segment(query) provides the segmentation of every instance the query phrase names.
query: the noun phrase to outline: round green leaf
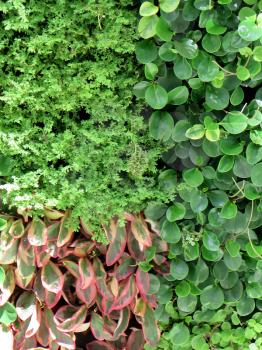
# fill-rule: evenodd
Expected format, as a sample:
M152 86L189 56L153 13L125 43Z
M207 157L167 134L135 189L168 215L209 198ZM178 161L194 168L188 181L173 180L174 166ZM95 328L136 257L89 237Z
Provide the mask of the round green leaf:
M197 296L190 294L186 296L178 296L177 301L177 306L180 311L187 313L191 313L195 311L197 304L198 299Z
M215 78L219 72L219 68L214 62L209 59L205 59L198 65L197 72L200 80L204 82L209 82L215 79Z
M235 240L227 240L225 244L225 247L227 251L230 255L231 256L233 257L237 257L239 254L240 248L240 244Z
M200 296L200 300L202 305L208 309L213 310L215 310L222 306L224 302L224 296L223 292L221 288L217 286L214 286L210 285L205 288Z
M158 20L158 16L154 15L153 16L145 17L144 17L139 21L138 30L139 33L142 38L147 39L151 38L152 37L156 34L156 27Z
M242 113L238 111L232 111L231 113L230 111L222 121L221 124L229 133L234 134L238 134L244 131L246 128L248 124L248 118Z
M237 76L238 79L242 81L248 80L250 77L250 73L248 69L246 67L239 65L237 68L236 72Z
M190 59L192 59L196 57L198 53L198 47L196 43L191 39L187 39L185 38L179 41L175 41L175 47L179 54L185 58Z
M211 19L209 19L206 24L206 31L210 34L216 35L220 35L226 32L227 28L216 23Z
M181 232L178 226L175 222L170 222L167 220L165 220L161 230L161 236L165 242L166 241L168 243L178 243L181 238Z
M145 95L145 99L146 101L152 108L157 109L162 109L167 104L168 100L168 95L166 91L162 86L158 85L150 85L146 90Z
M190 284L186 281L183 281L179 283L175 288L175 289L177 296L181 297L185 297L188 296L191 290Z
M253 20L252 18L247 18L239 24L238 28L238 32L241 38L242 38L247 41L255 41L259 39L262 35L262 28L257 25Z
M182 260L177 258L177 259L172 260L170 266L170 274L177 280L181 280L185 279L188 274L189 270L187 263Z
M217 89L210 86L208 86L206 90L206 102L208 106L212 109L217 110L222 110L226 108L228 106L229 102L229 95L228 91L224 88Z
M244 94L243 90L240 86L236 88L235 89L231 95L230 99L230 103L234 106L236 106L242 103L242 102L244 98Z
M229 270L234 271L238 271L242 263L242 259L240 254L239 254L236 256L232 256L226 251L224 254L224 261L226 266L227 266Z
M180 203L176 203L169 207L166 213L166 218L167 216L168 221L173 222L177 220L181 220L184 218L186 211L186 209L184 205Z
M186 326L182 323L175 323L172 328L169 332L168 336L171 340L173 345L178 346L180 346L184 344L187 344L189 340L190 334L188 327Z
M10 303L8 302L1 306L0 307L0 323L4 324L4 325L8 326L12 323L17 319L17 313L15 307Z
M174 122L172 116L167 112L159 111L155 111L157 112L153 112L150 118L149 123L149 127L150 133L153 138L157 140L167 141L171 136L173 127L174 127Z
M203 239L203 243L206 248L211 251L218 251L220 247L220 242L216 234L210 231L205 231L202 238Z
M201 139L205 134L205 129L203 125L201 124L195 124L195 125L188 129L185 134L187 138L194 140Z
M169 169L168 170L162 171L158 178L159 182L160 189L165 192L172 193L173 193L176 191L177 187L177 175L175 170Z
M158 11L158 7L151 3L152 2L146 1L145 2L144 1L140 7L139 14L142 16L150 16L155 15Z
M233 168L234 162L234 157L232 156L225 155L221 157L219 161L217 171L221 173L224 173L229 171Z
M251 173L251 177L252 183L256 186L262 187L262 163L256 163L252 168Z
M175 11L179 5L180 1L181 0L159 0L159 2L161 10L167 13L169 13Z
M161 40L169 42L172 39L173 33L168 24L162 17L159 17L156 27L156 34L158 35Z
M203 175L202 175L201 171L196 168L192 168L192 169L185 170L183 173L183 178L185 182L189 185L193 187L198 187L203 183L204 179Z
M168 92L168 103L172 104L173 105L179 105L183 104L188 100L189 94L188 88L185 86L179 86Z
M199 191L197 191L191 195L190 204L190 206L193 212L195 213L199 213L203 211L207 208L208 204L208 200L206 195L203 193Z
M192 70L191 66L188 62L187 59L178 55L174 62L174 64L173 69L175 74L178 78L182 80L186 80L189 79L192 75Z
M205 51L212 53L216 52L220 49L221 45L221 40L219 36L208 34L207 34L203 37L202 41L202 45Z
M135 51L137 60L141 63L144 64L154 61L157 57L158 51L157 52L157 47L153 41L151 40L143 40L139 42L136 45Z
M249 297L245 294L243 294L239 301L238 301L236 306L237 312L240 316L246 316L250 314L254 311L255 307L255 303L253 299Z
M7 221L5 219L1 218L0 219L0 231L4 230L7 226Z
M221 218L227 219L231 219L235 217L237 214L237 208L236 204L230 201L227 201L223 207L220 214Z

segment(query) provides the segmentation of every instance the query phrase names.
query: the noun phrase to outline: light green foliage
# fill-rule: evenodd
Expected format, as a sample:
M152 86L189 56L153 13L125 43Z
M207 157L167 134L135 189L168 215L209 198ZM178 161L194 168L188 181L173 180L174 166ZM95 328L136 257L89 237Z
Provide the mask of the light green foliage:
M136 211L142 208L144 200L157 197L157 193L152 189L155 183L155 164L159 150L148 136L138 109L132 103L132 87L137 80L138 73L133 53L136 36L136 12L131 1L121 0L117 5L115 1L49 1L39 2L18 0L14 2L10 1L0 3L0 12L2 17L0 58L1 76L0 117L0 147L2 155L0 165L1 193L4 203L21 209L26 208L35 213L42 213L44 206L60 209L74 208L73 217L82 216L91 224L97 224L125 211Z

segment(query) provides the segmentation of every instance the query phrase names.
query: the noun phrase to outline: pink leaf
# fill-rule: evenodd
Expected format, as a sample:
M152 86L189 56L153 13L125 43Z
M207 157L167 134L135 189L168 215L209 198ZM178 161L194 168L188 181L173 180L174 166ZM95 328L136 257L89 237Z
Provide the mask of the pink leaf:
M28 234L28 240L31 245L36 246L42 246L46 244L47 242L48 235L47 234L47 229L43 221L39 219L33 219L29 227Z
M128 280L127 283L125 280L124 282L120 288L119 291L119 295L115 300L113 305L111 309L111 311L116 310L120 310L127 306L132 302L135 297L136 293L137 292L135 283L134 278L132 275Z
M57 244L58 247L61 247L70 241L73 235L73 229L71 226L71 220L70 213L68 210L61 221L61 223L58 237Z
M53 262L50 261L42 268L41 273L41 278L43 286L49 291L54 293L58 293L62 290L64 281L64 277L60 270L59 269Z
M88 288L93 281L94 279L94 270L92 265L90 261L86 258L80 258L79 261L79 269L81 284L81 288L84 289Z
M112 241L109 246L107 250L106 257L106 262L107 266L111 266L117 261L120 259L125 249L126 245L126 241L127 237L125 227L122 227L116 226L116 231L112 236Z

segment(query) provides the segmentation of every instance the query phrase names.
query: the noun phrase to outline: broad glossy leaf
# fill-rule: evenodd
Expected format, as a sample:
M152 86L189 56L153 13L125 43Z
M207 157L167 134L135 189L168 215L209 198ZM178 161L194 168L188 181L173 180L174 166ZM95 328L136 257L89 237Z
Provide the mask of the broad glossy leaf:
M248 124L248 119L243 113L236 111L232 111L231 113L230 111L222 121L221 124L229 133L234 134L239 134L245 130Z
M170 266L170 273L172 276L174 278L178 280L182 280L186 278L188 274L189 270L187 263L182 260L178 258L172 260Z
M14 221L11 226L9 230L9 232L13 237L17 239L22 237L24 234L25 230L22 219L17 219L19 220Z
M163 11L167 13L169 13L175 11L179 5L180 1L181 0L159 0L160 8Z
M174 125L174 121L172 117L168 112L156 111L157 112L153 112L150 118L149 123L149 128L151 136L155 139L158 140L166 141L171 137Z
M138 31L141 37L145 39L148 39L152 37L156 34L156 27L158 20L158 16L154 15L152 16L143 17L140 21L138 27Z
M175 323L171 329L169 333L169 336L175 346L180 346L184 345L188 343L190 334L189 331L188 327L182 323Z
M93 341L87 344L86 347L87 350L115 350L115 347L109 343L107 343L103 341L95 340L97 341Z
M139 14L142 16L150 16L155 15L158 11L158 7L154 5L150 2L148 1L144 1L146 2L143 2L139 10Z
M217 286L209 285L203 291L200 296L200 300L202 305L208 309L213 310L215 310L222 306L224 302L224 296L223 292L221 288Z
M92 264L87 258L81 258L78 263L79 265L79 271L81 283L81 288L84 289L88 288L90 285L94 280L94 272Z
M147 88L145 94L145 99L146 101L152 108L157 109L161 109L166 106L166 105L168 102L168 96L167 92L162 86L155 84L156 85L152 85Z
M220 242L217 236L214 232L205 230L207 231L204 231L203 238L202 236L204 246L209 250L212 251L218 251L220 247Z
M208 86L206 90L206 102L211 109L216 110L222 110L226 108L228 106L229 102L229 95L228 91L224 88L221 88L219 89Z
M261 177L262 171L262 163L256 163L252 168L251 173L251 177L252 183L256 186L261 187L262 185L262 175Z
M175 47L179 54L185 58L190 59L192 59L196 57L198 53L198 47L196 43L191 39L183 38L183 39L179 41L175 41Z
M188 100L189 94L188 88L185 86L181 86L177 87L168 92L168 103L172 104L173 105L181 105L183 104Z

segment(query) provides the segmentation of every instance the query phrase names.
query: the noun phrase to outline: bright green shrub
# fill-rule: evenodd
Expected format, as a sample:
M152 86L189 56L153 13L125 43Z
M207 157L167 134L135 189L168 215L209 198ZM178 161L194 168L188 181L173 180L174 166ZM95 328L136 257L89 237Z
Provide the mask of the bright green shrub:
M132 10L133 2L124 0L117 3L113 1L49 1L39 2L18 0L0 3L0 12L2 17L0 58L1 76L0 114L1 184L3 201L10 206L30 209L34 212L42 212L44 206L60 209L73 208L75 216L81 215L88 221L98 223L124 211L138 211L146 199L153 198L156 194L153 189L155 182L155 164L159 150L148 136L137 108L132 103L132 87L137 80L138 72L133 54L136 37L136 10Z

